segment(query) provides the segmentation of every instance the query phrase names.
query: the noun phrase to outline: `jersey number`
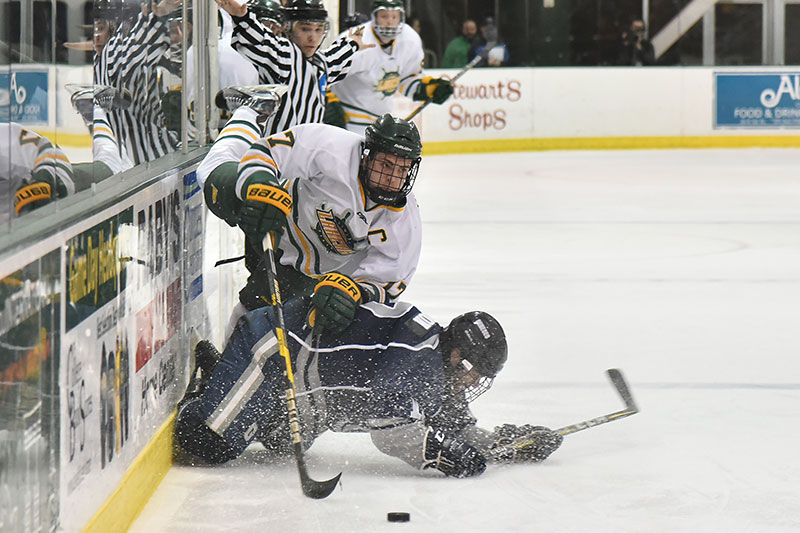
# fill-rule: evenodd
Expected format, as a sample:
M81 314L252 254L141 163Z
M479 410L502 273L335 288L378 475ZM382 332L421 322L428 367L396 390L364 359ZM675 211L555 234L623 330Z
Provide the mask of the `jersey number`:
M20 134L19 143L20 145L31 144L37 144L40 137L36 134L28 131L24 129L21 129Z
M293 132L289 130L283 133L286 138L284 139L277 138L274 136L267 138L268 143L270 148L273 148L278 145L285 145L291 147L294 145L295 139Z

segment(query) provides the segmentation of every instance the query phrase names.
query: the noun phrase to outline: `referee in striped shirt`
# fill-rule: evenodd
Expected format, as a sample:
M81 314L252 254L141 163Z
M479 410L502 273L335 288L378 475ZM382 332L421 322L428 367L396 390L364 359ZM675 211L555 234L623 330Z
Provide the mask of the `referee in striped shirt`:
M231 46L252 63L258 71L260 84L286 84L288 90L278 110L264 124L262 134L268 136L302 123L322 122L325 108L325 94L327 86L343 79L349 71L352 55L360 49L374 45L363 45L360 34L354 33L340 37L324 50L318 49L328 30L327 13L321 0L288 0L282 8L285 37L275 35L256 15L258 0L251 0L246 5L239 0L217 0L218 4L232 15L234 27Z
M153 10L147 14L139 14L132 28L127 31L123 22L107 43L96 51L94 67L94 83L114 87L120 90L127 89L133 96L133 101L128 109L114 109L108 113L108 120L120 143L121 151L124 146L130 159L136 165L153 160L176 150L178 143L177 135L166 128L164 116L161 107L161 97L164 92L159 77L158 65L169 50L170 43L167 16L180 5L179 0L164 0L158 4L153 3ZM95 15L101 18L106 14L101 12Z

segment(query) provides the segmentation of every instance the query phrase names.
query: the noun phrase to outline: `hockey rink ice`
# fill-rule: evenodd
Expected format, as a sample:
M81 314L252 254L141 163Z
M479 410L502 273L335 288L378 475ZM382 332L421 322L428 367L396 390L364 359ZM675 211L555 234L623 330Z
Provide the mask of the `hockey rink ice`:
M370 532L374 531L713 532L800 532L800 149L731 149L521 153L424 157L415 190L423 215L424 241L420 267L404 297L442 323L475 308L493 313L504 326L510 346L509 360L492 388L472 405L481 426L489 429L502 423L532 423L557 428L624 408L604 373L609 367L622 369L641 413L567 436L561 448L542 464L492 466L475 479L447 479L437 472L420 472L374 449L368 434L324 434L307 453L310 476L321 481L343 471L340 486L324 501L303 497L293 457L277 460L255 444L238 461L219 467L172 467L133 527L133 532ZM411 513L410 523L388 523L385 517L391 510Z

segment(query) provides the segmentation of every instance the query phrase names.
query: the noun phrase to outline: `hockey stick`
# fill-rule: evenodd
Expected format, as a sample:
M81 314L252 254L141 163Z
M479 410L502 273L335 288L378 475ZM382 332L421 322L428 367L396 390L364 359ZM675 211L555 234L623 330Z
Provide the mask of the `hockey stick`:
M288 349L282 303L277 278L277 270L273 248L273 234L268 234L264 240L264 248L263 252L268 266L267 270L269 290L269 294L275 318L275 331L279 344L279 350L284 359L286 383L287 388L285 392L294 453L298 468L302 490L305 496L315 499L322 499L330 495L339 481L341 473L326 481L316 481L309 476L303 452L301 431L296 402L296 389L290 354Z
M609 378L625 404L625 409L557 429L555 432L562 435L567 435L599 425L617 420L640 412L633 399L627 384L619 369L613 368L606 370Z
M458 79L475 66L484 58L483 54L477 55L450 80L451 84L455 83ZM418 114L428 105L433 101L429 99L415 109L405 120L409 121L415 117Z
M620 370L613 368L607 370L608 376L621 398L625 404L625 409L573 424L556 429L554 432L564 436L596 426L630 416L639 412L628 386ZM516 439L508 444L495 447L488 454L489 458L496 460L507 454L523 448L533 443L532 436L524 436Z

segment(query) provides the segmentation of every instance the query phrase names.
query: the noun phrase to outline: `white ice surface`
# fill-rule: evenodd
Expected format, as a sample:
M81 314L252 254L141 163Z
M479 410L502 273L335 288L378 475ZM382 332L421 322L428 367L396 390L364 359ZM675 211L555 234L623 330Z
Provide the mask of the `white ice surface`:
M642 413L565 437L563 446L544 464L490 467L481 478L457 480L419 472L375 450L367 435L324 434L308 453L309 470L315 479L326 479L343 470L342 484L327 500L313 501L301 495L294 460L274 460L256 446L231 465L209 468L172 467L131 531L323 531L327 533L361 531L727 532L800 532L800 191L800 150L748 150L561 152L426 157L416 187L424 222L424 245L420 267L405 297L441 322L470 309L488 310L505 325L511 358L491 391L474 403L474 411L484 428L507 422L563 426L622 408L603 370L619 366L625 373ZM387 523L387 511L410 511L410 524Z

